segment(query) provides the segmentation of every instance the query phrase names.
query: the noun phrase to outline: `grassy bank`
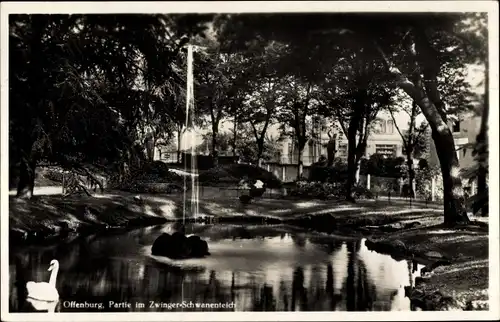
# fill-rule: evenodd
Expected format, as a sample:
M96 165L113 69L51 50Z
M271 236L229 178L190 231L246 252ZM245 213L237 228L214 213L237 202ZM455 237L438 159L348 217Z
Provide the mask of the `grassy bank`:
M29 201L17 200L11 195L9 209L10 230L13 237L45 237L88 229L113 228L162 222L195 219L189 213L190 202L186 203L188 214L184 215L183 194L164 195L156 194L152 195L142 194L140 200L134 199L136 194L119 191L110 191L105 194L97 194L91 197L86 196L64 197L58 194L43 195L43 190L39 190L40 194ZM242 205L234 196L221 196L216 187L213 191L206 191L199 203L199 214L197 218L209 221L226 222L271 223L287 222L295 225L325 232L329 232L343 228L351 233L358 231L357 228L377 224L390 223L404 219L438 216L440 209L414 205L410 209L408 205L396 203L362 201L354 205L346 203L316 200L312 201L273 199L257 199L248 205Z
M440 309L452 307L463 309L482 309L487 296L488 280L488 229L485 223L451 229L442 226L442 210L437 205L414 204L410 207L406 202L389 201L360 201L355 204L337 202L270 199L256 199L252 204L243 206L234 198L222 197L216 198L215 192L199 202L201 217L207 221L254 224L271 223L283 223L316 231L355 237L365 236L368 240L367 246L379 252L389 254L398 259L412 259L427 265L417 287L408 291L415 301L423 301L427 309ZM26 242L50 238L60 238L68 234L94 232L99 230L128 228L183 220L182 195L141 195L142 200L134 200L135 194L111 191L103 195L65 198L59 195L41 195L29 201L19 201L11 197L9 213L11 240ZM187 220L193 220L192 216L187 216Z
M124 197L97 198L89 197L63 197L59 195L48 195L46 196L35 196L30 201L19 200L10 196L9 203L9 238L11 242L37 242L41 240L55 239L76 233L91 233L103 230L127 228L158 224L168 221L159 212L155 213L148 210L146 205L139 205Z
M487 223L475 221L472 225L453 228L446 227L441 224L441 218L437 217L418 227L372 236L367 244L367 248L383 253L389 254L396 258L402 258L413 259L426 265L414 288L407 289L407 293L414 302L421 308L425 310L447 310L451 309L474 310L488 310L489 264L489 251L488 228Z

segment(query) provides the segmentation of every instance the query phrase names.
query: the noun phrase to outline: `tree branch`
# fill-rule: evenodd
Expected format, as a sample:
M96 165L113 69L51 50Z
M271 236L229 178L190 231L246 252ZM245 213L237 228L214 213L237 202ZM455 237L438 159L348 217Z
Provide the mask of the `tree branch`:
M425 133L429 124L427 123L426 122L425 126L418 129L417 130L418 133L415 138L415 142L418 142L419 137Z
M339 123L343 132L346 137L348 136L348 131L345 124L344 125L345 120L342 115L339 109L335 109Z
M250 120L249 122L251 125L256 141L260 140L259 139L259 135L255 126L253 122Z
M390 114L394 124L399 134L402 139L403 143L405 147L406 149L407 147L407 143L405 139L403 134L398 126L394 116L393 113L392 109L389 109Z

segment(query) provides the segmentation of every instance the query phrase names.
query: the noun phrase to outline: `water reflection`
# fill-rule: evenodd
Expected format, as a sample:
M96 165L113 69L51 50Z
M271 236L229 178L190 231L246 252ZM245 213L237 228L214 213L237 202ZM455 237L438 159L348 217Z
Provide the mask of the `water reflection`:
M152 227L119 234L81 238L69 244L11 249L10 268L10 311L15 312L33 310L33 304L25 301L24 288L27 281L47 281L49 272L45 269L52 258L60 261L60 272L57 284L61 299L56 311L69 312L102 311L191 311L197 308L148 307L150 303L190 303L235 303L234 311L325 311L410 310L410 303L404 296L404 287L413 283L416 276L416 267L405 261L396 261L389 256L368 251L363 240L345 242L327 237L299 232L281 226L267 227L247 227L224 225L197 225L188 227L188 231L195 233L208 240L212 255L206 258L180 261L171 261L150 256L150 247L156 237L162 232L174 229L170 224L162 227ZM109 301L130 303L131 306L109 307ZM227 307L202 310L228 311ZM95 303L104 303L102 308L93 307ZM144 303L144 307L138 307L135 303ZM75 307L78 302L84 307Z

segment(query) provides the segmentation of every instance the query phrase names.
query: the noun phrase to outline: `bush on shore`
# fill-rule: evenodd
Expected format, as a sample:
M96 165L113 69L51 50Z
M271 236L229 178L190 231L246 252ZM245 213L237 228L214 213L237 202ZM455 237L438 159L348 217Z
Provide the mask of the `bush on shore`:
M122 182L116 185L116 189L137 193L170 193L183 191L183 176L180 175L169 170L168 166L163 161L154 161L146 163L140 168L136 169L129 177Z
M259 180L263 182L266 188L280 188L282 184L280 179L272 173L258 166L247 164L232 164L217 167L206 171L200 174L199 178L199 182L204 185L216 185L221 184L238 185L241 180L245 178L251 181Z
M345 194L345 188L344 184L337 183L313 182L301 181L297 181L290 191L290 195L297 197L311 198L316 199L342 199ZM364 187L360 186L355 186L353 190L355 198L360 199L369 199L373 198L373 193L369 190Z

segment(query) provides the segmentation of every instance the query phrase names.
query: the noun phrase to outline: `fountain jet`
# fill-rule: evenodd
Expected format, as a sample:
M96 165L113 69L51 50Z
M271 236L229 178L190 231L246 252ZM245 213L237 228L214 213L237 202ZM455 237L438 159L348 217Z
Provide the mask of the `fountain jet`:
M195 153L196 143L196 138L194 128L194 107L195 109L194 92L193 65L193 45L187 45L187 76L186 99L186 119L184 137L189 140L191 159L189 172L187 168L187 160L184 161L184 171L190 173L191 183L190 209L187 210L187 178L184 176L184 189L183 212L183 224L185 221L187 211L189 211L194 218L199 214L199 198L198 171ZM186 134L190 135L186 138Z
M193 118L194 112L193 57L193 46L188 44L187 51L187 79L186 102L186 120L185 127L182 138L182 142L188 139L190 144L191 162L189 172L187 165L187 160L183 160L185 172L189 174L191 178L190 203L190 210L187 209L187 175L184 176L183 213L183 221L182 228L171 235L164 233L157 238L153 244L151 250L153 256L162 256L174 259L179 259L198 258L210 255L207 242L196 235L191 235L187 236L185 227L186 215L189 212L195 219L199 213L199 188L197 172L197 166L195 154L195 135Z

